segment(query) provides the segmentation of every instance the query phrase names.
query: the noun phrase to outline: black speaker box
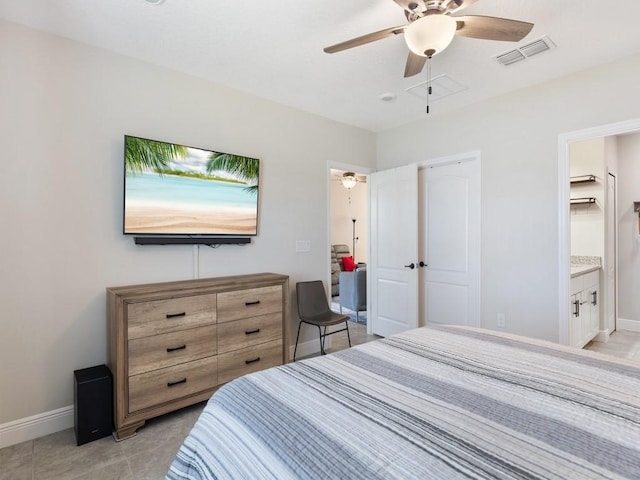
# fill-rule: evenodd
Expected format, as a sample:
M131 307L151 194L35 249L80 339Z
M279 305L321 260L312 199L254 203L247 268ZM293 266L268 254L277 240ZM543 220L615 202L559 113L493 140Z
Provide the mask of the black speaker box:
M97 366L74 371L74 430L78 446L102 438L111 434L113 430L113 408L112 375L106 364Z

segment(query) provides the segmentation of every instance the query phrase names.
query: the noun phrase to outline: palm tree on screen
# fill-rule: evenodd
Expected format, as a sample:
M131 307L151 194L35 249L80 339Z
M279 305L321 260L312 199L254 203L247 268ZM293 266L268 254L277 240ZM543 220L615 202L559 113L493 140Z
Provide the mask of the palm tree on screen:
M173 159L183 158L187 156L187 148L183 146L134 137L127 137L125 141L125 168L127 173L140 173L151 170L161 174L163 171L168 169L168 162Z
M211 173L217 170L225 171L249 185L245 188L248 192L255 194L258 189L259 163L258 159L217 152L211 152L207 165L207 173Z

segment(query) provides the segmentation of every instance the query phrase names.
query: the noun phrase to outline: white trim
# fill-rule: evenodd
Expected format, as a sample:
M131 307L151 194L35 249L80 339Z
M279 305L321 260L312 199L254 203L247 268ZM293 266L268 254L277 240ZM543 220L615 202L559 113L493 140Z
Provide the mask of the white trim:
M617 330L622 330L634 332L640 332L640 321L628 319L618 318L617 321Z
M446 164L464 161L471 161L476 160L481 161L481 152L477 150L476 151L466 152L468 153L455 154L447 156L430 159L417 162L418 168L424 168L429 166L438 165L446 165Z
M345 171L352 171L358 174L366 175L374 171L369 167L358 165L344 163L340 162L328 161L327 163L328 171L327 173L330 180L331 171L329 170L334 169Z
M569 345L570 341L569 328L571 291L570 289L570 196L569 144L570 140L567 135L559 135L558 154L559 161L558 170L558 197L559 201L558 212L559 237L558 264L559 319L558 326L558 340L560 344Z
M604 343L608 342L610 337L610 333L611 333L608 328L604 330L600 330L598 334L594 337L593 341Z
M640 118L627 121L600 126L558 135L558 240L559 244L558 259L558 310L559 320L558 324L559 344L569 345L570 293L570 224L569 220L570 206L569 157L569 144L576 141L635 132L640 130Z
M320 353L319 339L315 339L298 343L296 355L296 360L298 361L303 358L312 355ZM295 343L294 345L290 346L289 357L292 362L295 347ZM330 348L329 341L331 337L327 337L325 343L325 348L328 349Z
M0 426L0 449L64 430L74 426L74 405L69 406L6 423Z

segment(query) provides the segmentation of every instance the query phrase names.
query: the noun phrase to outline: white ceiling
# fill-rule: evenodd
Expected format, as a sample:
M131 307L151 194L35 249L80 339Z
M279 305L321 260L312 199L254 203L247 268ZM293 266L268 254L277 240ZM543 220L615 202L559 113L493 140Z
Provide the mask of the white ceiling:
M403 73L408 50L401 35L330 55L321 50L326 46L371 32L406 23L403 11L393 0L327 0L307 2L278 0L247 2L236 0L165 0L161 5L152 5L143 0L0 0L0 18L22 24L202 78L325 117L373 131L380 131L425 117L425 102L404 90L426 80L426 67L421 75L404 80ZM518 44L456 37L450 47L432 60L433 77L446 74L467 87L465 91L431 104L432 115L640 52L640 0L480 0L460 13L497 16L533 22L535 26L529 35ZM508 67L501 66L491 57L548 34L557 48ZM387 92L397 96L393 102L383 102L379 97Z

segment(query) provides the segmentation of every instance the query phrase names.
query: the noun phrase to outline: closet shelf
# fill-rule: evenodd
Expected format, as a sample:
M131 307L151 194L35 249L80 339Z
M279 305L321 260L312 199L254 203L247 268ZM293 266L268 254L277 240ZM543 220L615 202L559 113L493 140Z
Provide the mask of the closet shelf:
M591 183L596 181L596 176L594 175L580 175L582 176L578 176L570 177L570 183L572 184Z

